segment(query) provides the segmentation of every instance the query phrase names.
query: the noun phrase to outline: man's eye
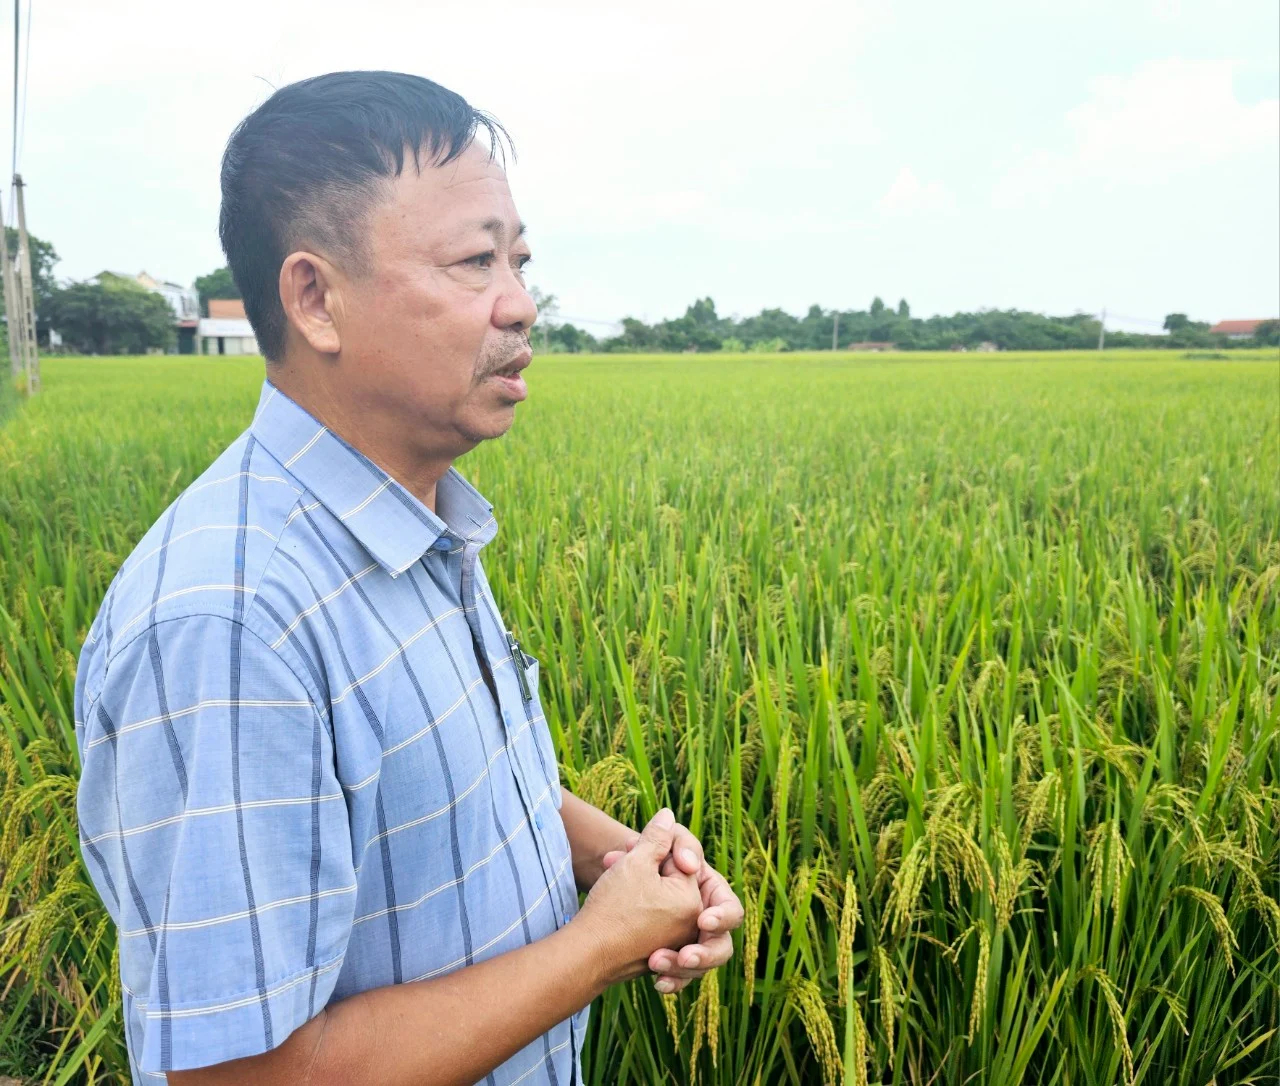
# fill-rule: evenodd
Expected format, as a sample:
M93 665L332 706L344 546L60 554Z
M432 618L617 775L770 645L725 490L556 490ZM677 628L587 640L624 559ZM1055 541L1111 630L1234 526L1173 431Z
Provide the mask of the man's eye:
M494 253L491 251L482 253L466 259L463 263L472 264L481 268L487 268L491 263L494 257Z

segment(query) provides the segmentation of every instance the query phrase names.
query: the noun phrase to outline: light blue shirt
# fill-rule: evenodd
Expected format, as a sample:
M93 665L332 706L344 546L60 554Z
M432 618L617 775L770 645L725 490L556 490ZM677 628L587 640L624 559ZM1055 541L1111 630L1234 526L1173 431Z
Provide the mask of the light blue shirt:
M267 381L251 426L169 507L118 571L87 636L75 684L76 735L82 766L77 808L82 854L118 931L126 1036L134 1083L162 1084L166 1071L207 1065L271 1050L328 1004L368 989L436 977L545 937L570 921L578 907L553 745L538 696L538 663L521 650L498 613L478 556L497 531L491 505L453 469L438 483L435 513ZM578 1085L587 1008L520 1050L482 1081L493 1086Z

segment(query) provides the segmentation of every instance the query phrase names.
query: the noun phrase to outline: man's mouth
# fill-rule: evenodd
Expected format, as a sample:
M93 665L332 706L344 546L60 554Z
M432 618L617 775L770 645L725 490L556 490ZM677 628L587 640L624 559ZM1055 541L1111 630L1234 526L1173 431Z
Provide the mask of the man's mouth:
M504 368L492 371L492 375L508 378L518 377L523 369L529 365L532 359L532 352L527 350L513 358Z

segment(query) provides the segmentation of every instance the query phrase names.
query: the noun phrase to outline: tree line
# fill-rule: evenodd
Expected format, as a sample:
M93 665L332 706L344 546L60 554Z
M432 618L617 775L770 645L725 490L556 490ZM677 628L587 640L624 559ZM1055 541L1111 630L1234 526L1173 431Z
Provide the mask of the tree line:
M892 308L877 296L866 310L831 310L813 304L801 318L776 307L748 317L720 317L712 297L700 298L687 307L683 316L649 323L630 317L623 318L621 334L601 339L556 317L554 295L541 295L546 346L552 350L622 352L813 351L863 344L906 351L929 351L989 349L1037 351L1090 349L1099 345L1100 321L1096 315L1080 313L1056 317L1023 310L986 310L914 318L905 298ZM1245 345L1280 346L1280 321L1264 321L1251 341L1234 341L1208 331L1211 325L1174 312L1164 318L1164 335L1106 330L1106 345L1117 347L1208 349Z
M914 317L905 298L892 307L876 296L866 310L831 310L813 304L802 317L775 307L749 317L720 316L711 297L700 298L687 307L683 316L648 323L630 316L622 318L620 334L599 338L567 321L560 321L556 297L533 288L541 317L533 335L541 348L555 352L714 352L815 351L868 343L898 350L1079 350L1097 347L1100 327L1096 315L1080 313L1057 317L1015 309ZM176 337L173 314L163 298L130 279L104 273L88 281L61 283L52 274L59 257L51 243L33 236L30 240L38 336L46 348L50 329L57 329L67 351L95 354L130 354L173 349ZM1107 346L1206 349L1245 345L1280 346L1280 321L1265 321L1251 340L1233 341L1209 332L1210 325L1173 312L1164 319L1165 335L1106 331ZM239 298L230 270L224 266L194 280L203 315L211 298ZM17 231L8 227L10 253L17 252Z

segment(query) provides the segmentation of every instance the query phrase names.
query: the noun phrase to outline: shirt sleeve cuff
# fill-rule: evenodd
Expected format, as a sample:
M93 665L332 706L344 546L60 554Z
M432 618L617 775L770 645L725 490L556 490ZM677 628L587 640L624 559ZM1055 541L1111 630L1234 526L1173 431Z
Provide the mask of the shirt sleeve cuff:
M162 1072L198 1068L263 1053L281 1045L291 1033L323 1010L334 988L343 959L342 955L265 986L265 990L253 990L210 1003L179 1005L163 1009L154 1004L139 1009L147 1023L139 1065L144 1072Z

